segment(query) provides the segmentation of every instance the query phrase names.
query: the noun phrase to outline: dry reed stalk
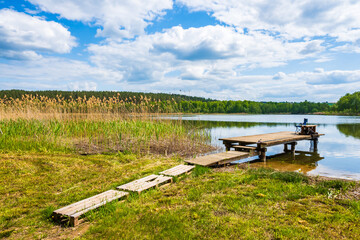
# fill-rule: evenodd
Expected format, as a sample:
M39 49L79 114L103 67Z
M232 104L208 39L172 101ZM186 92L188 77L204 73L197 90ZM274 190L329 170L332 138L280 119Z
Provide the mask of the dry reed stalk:
M100 119L117 119L133 117L140 118L148 117L155 114L171 113L175 111L171 107L176 105L175 100L169 101L152 100L151 98L144 97L136 98L135 96L127 98L124 100L120 99L120 93L115 96L101 99L92 96L88 99L85 95L83 98L79 97L75 99L71 97L67 100L63 97L59 95L53 98L51 98L44 96L35 96L26 94L19 98L7 98L6 96L0 100L0 120L13 119L55 119L59 120L68 119L88 119L93 120Z

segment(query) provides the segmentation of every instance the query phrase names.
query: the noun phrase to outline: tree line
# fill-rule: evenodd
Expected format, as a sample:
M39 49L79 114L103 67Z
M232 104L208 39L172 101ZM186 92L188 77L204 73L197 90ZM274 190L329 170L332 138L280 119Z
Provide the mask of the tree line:
M148 99L159 108L164 108L164 112L202 113L243 113L260 114L283 113L299 114L320 113L338 113L358 115L360 110L360 92L356 92L352 94L347 94L339 99L337 103L302 101L304 102L272 102L238 101L222 101L176 94L156 93L130 92L94 91L35 91L13 90L2 90L0 93L0 98L5 99L15 98L20 98L25 95L40 96L44 96L50 98L58 98L60 95L64 100L68 100L93 96L97 98L104 99L115 98L122 101L136 104L145 98Z
M20 99L23 95L42 96L52 98L56 98L60 96L66 100L88 97L88 98L93 96L96 98L111 98L115 97L119 99L119 100L132 102L137 99L144 98L150 99L156 101L173 101L177 102L184 101L199 101L204 102L212 100L200 97L196 97L178 94L156 93L132 92L123 91L119 92L111 91L59 91L55 90L41 91L10 90L0 90L0 99L5 97L10 98L10 97L15 99L18 98Z
M315 103L307 101L296 103L298 102L262 102L248 101L210 101L206 102L196 101L182 101L179 108L181 112L196 113L245 113L260 114L283 113L302 114L322 112L327 112L331 110L331 104L327 103Z
M353 94L349 94L349 93L339 99L338 103L337 101L335 108L336 107L335 111L342 113L349 114L354 114L358 115L360 112L360 92L354 92Z

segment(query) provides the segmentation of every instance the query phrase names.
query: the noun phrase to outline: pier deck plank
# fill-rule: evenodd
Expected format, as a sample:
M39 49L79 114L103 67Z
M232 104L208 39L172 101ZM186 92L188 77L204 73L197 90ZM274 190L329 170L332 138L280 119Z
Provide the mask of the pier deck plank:
M232 151L229 151L225 152L214 154L199 157L192 159L186 160L185 162L192 164L204 166L222 165L233 161L238 160L245 158L247 158L253 156L252 154L248 152Z

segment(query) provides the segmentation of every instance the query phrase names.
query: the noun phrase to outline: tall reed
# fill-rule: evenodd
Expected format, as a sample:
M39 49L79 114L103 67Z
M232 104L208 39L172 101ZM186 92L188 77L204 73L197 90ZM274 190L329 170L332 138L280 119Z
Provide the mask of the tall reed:
M67 100L63 97L58 95L54 98L45 97L45 96L24 95L20 98L5 97L0 99L0 120L5 119L16 119L20 118L27 119L85 119L115 119L121 117L125 117L134 116L138 117L147 116L151 114L168 113L178 112L176 100L161 101L141 96L137 98L134 96L121 100L119 92L116 96L101 99L93 96L74 99L71 97Z

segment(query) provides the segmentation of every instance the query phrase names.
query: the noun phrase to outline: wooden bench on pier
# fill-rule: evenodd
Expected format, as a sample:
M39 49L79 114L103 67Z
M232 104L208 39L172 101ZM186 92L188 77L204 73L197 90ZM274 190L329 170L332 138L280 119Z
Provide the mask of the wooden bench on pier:
M122 198L130 194L122 191L110 190L94 196L80 201L54 211L53 215L56 221L60 221L65 218L70 218L70 226L74 226L78 225L78 221L79 217L89 211L97 208L104 205L109 202Z

